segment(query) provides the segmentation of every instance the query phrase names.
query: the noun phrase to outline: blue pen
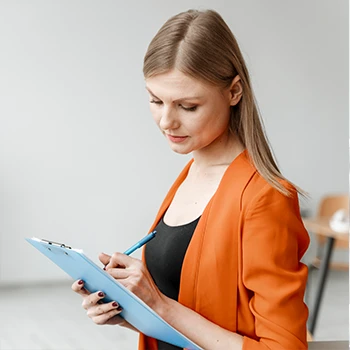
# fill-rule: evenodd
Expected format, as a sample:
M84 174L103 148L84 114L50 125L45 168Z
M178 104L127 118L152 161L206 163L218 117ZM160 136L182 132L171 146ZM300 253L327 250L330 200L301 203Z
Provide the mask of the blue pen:
M145 237L143 238L138 242L124 252L125 255L129 255L133 253L133 252L147 243L156 236L156 231L154 231L150 233Z
M143 238L138 242L124 252L125 255L129 255L133 253L133 252L147 243L156 236L156 231L154 231L150 233L145 237ZM103 269L106 270L106 266L110 263L108 262L104 267Z

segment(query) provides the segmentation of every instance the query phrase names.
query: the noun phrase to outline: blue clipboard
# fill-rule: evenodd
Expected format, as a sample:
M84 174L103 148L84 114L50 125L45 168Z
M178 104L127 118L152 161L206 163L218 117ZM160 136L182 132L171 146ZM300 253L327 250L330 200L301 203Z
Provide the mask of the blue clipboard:
M74 249L64 244L40 239L34 237L32 238L26 238L27 241L50 259L75 280L83 279L84 283L84 287L92 293L97 291L101 291L105 293L104 302L116 301L120 304L123 310L119 315L144 334L153 338L184 348L192 350L203 350L198 346L175 329L164 320L139 298L92 261L79 249Z

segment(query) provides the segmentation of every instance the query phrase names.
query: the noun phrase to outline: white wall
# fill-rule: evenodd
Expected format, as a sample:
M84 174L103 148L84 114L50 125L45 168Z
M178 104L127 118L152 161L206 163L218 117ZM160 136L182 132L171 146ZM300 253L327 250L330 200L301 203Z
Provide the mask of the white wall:
M125 249L146 233L168 188L188 158L172 153L151 119L142 73L142 60L149 41L168 17L189 8L212 8L218 10L233 30L247 60L269 137L280 165L286 176L310 193L311 200L302 204L313 212L321 195L330 192L348 191L348 4L347 0L327 1L232 0L163 2L159 1L75 1L34 0L30 2L2 0L0 4L0 174L1 183L0 208L0 280L2 284L62 279L64 275L24 241L24 237L35 236L65 242L84 249L88 255L95 257L99 251L111 252Z

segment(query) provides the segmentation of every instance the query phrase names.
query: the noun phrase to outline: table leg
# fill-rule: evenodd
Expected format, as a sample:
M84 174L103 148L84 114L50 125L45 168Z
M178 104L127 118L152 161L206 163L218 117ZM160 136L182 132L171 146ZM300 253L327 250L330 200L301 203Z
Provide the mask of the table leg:
M328 237L325 246L324 251L324 255L322 259L319 271L319 278L318 285L316 291L315 302L310 314L309 323L309 327L308 327L310 334L314 334L315 327L321 301L323 296L324 288L328 272L332 253L335 240L333 237Z

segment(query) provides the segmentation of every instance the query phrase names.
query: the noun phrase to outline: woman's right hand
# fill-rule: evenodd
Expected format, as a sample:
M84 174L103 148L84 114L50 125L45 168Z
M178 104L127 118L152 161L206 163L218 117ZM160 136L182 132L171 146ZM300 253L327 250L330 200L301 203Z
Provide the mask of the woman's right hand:
M82 296L83 300L82 302L82 306L87 312L88 317L92 319L93 322L99 325L119 325L128 327L131 325L118 315L121 313L122 309L115 300L108 303L103 303L102 300L105 295L101 291L99 292L91 293L84 288L84 282L80 280L76 281L72 284L72 290Z

